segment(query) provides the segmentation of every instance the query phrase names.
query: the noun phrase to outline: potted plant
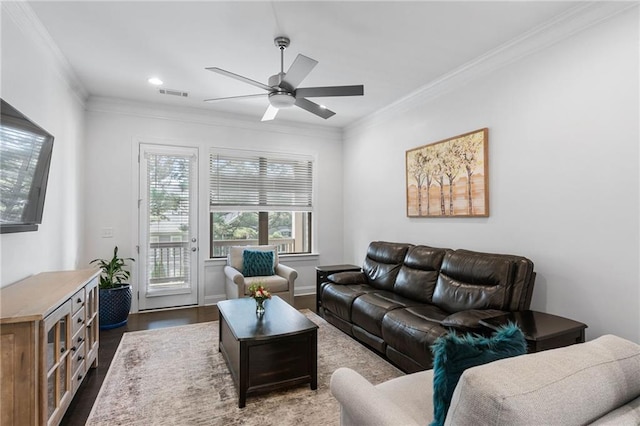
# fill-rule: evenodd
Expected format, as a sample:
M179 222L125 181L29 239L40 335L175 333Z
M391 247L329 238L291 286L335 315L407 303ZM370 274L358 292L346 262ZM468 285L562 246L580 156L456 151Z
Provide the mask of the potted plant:
M126 282L130 276L130 272L125 269L127 260L132 261L136 261L132 258L122 258L118 257L118 246L114 248L113 256L110 260L100 259L95 259L90 262L91 264L96 263L101 268L102 272L99 281L99 317L100 329L109 329L122 326L127 323L128 315L131 307L132 293L130 284Z

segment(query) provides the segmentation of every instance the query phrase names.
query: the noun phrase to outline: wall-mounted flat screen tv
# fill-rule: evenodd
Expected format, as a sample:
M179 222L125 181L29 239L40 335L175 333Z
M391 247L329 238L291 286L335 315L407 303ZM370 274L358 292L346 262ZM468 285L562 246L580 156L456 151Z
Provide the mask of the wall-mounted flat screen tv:
M37 125L5 101L0 99L1 104L0 125L0 233L35 231L42 222L45 198L54 139L52 135Z

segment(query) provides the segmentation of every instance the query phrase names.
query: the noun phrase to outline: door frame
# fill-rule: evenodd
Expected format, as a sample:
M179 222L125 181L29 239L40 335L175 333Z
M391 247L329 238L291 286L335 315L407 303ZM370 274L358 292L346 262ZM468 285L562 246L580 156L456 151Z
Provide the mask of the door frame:
M202 256L201 244L207 237L208 225L203 223L202 208L208 208L208 203L201 202L201 200L208 200L207 181L208 176L206 162L202 157L203 144L185 140L177 140L165 138L147 137L133 137L131 145L131 223L131 238L130 243L131 251L135 256L136 262L132 262L131 269L131 282L133 295L132 300L131 313L140 313L140 305L139 301L142 291L141 285L140 244L139 238L140 234L139 202L140 174L140 163L138 157L140 153L141 145L153 145L182 148L195 148L198 152L198 158L197 162L198 172L196 176L197 192L197 203L194 207L198 229L198 248L195 253L197 266L193 272L193 278L196 283L197 303L190 306L204 306L204 260ZM166 309L174 309L172 308L160 308L157 310ZM152 308L144 312L154 311ZM203 161L205 161L205 167L203 167ZM207 225L205 230L203 225Z

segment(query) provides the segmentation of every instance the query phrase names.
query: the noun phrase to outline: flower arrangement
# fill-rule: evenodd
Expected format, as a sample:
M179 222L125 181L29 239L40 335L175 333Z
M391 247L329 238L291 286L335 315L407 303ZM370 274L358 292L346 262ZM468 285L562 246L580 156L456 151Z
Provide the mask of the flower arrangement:
M258 303L267 299L271 299L271 293L261 284L257 283L249 286L250 297L254 298Z

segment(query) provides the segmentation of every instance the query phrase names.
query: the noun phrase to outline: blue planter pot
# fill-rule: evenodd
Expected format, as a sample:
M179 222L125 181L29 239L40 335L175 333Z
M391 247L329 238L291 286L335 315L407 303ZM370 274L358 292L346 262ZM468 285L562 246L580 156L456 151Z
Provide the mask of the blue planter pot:
M126 324L131 306L132 294L131 285L126 284L109 289L99 289L99 317L100 329L110 329L119 327Z

